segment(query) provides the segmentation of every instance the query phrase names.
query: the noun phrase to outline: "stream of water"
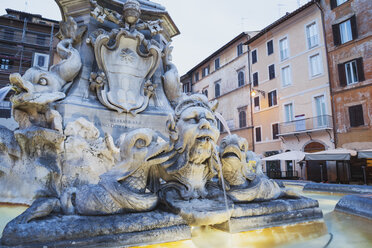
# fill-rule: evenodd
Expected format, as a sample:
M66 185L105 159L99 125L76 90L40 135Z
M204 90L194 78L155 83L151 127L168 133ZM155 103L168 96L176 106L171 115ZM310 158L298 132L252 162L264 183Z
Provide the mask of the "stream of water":
M6 86L2 88L0 88L0 103L4 101L5 98L9 92L12 88L12 86Z

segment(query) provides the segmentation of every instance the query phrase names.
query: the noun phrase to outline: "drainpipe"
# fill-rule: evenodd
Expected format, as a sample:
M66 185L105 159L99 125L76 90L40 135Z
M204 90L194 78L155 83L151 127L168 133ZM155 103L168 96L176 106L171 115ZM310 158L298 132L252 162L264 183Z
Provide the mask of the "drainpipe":
M336 132L335 110L335 106L332 88L330 76L329 58L328 55L328 48L326 38L325 22L324 17L324 13L318 1L314 1L315 5L319 8L321 15L322 22L323 36L326 53L326 57L328 74L329 88L330 92L332 116L333 128L333 139L334 147L337 148L337 144L338 142Z
M251 112L250 110L251 120L251 129L252 145L252 149L254 153L255 151L254 132L253 119L253 115L252 98L251 94L252 90L251 72L250 55L250 47L247 43L247 49L248 67L248 73L249 91L249 96L250 104ZM251 38L248 34L247 36L247 41Z

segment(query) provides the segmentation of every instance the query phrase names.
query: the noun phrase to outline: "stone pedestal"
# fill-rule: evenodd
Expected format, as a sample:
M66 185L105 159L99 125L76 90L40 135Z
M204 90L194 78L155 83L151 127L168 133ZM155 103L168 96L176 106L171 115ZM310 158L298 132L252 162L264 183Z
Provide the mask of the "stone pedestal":
M239 232L285 225L322 219L323 217L322 211L318 207L318 201L308 198L302 197L298 199L279 199L266 202L256 203L235 204L232 211L232 216L229 222L222 223L213 226L221 230L227 231L231 233L235 233Z
M153 243L161 243L182 240L191 238L191 229L180 216L170 213L159 211L154 211L150 212L106 216L81 216L73 215L69 216L57 215L50 216L46 218L32 221L26 224L17 224L17 218L10 222L4 230L1 244L7 246L38 247L46 246L59 247L113 247L132 246Z

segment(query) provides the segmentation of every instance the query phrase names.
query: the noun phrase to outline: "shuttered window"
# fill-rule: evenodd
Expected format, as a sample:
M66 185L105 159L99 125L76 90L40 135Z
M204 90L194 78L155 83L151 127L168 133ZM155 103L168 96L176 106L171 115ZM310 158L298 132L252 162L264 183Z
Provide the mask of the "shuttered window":
M241 128L246 127L246 112L244 111L239 111L239 127Z
M272 135L273 135L272 139L275 140L279 138L278 136L279 132L279 124L277 123L273 124L272 125Z
M361 58L357 58L357 59L343 63L338 65L338 72L339 76L340 86L344 87L344 86L353 84L355 83L364 81L365 79L364 71L363 66L363 59Z
M220 95L220 83L215 83L215 97L219 97Z
M362 105L357 105L349 107L349 113L350 125L351 127L355 127L364 125L363 109Z
M256 127L255 130L256 142L261 142L262 141L261 134L261 127Z
M356 20L356 16L354 15L349 19L340 23L332 25L332 29L334 41L335 46L343 44L355 39L358 37L357 25Z
M273 54L274 50L273 52L273 40L271 40L267 42L267 54L269 55Z
M269 66L269 78L270 80L274 78L275 78L275 69L274 64L273 64Z
M268 101L269 107L277 105L277 95L276 90L269 92L268 95Z
M241 56L239 55L243 54L243 45L241 42L237 47L237 56Z
M253 50L251 54L252 56L252 64L255 64L256 63L258 59L257 58L257 50Z
M244 72L243 71L239 71L238 74L238 87L240 87L244 85Z
M215 70L218 70L220 67L220 59L218 58L216 59L215 60Z
M259 97L260 96L258 96L254 98L254 106L256 111L259 111L260 110Z
M256 73L253 73L253 86L258 86L258 72L254 72Z

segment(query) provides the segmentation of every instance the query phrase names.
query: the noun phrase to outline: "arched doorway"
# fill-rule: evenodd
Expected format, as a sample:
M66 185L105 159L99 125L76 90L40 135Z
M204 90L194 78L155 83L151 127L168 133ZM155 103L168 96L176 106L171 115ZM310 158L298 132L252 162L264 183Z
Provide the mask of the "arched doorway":
M307 161L306 166L307 170L307 180L315 181L316 182L327 181L327 170L326 161ZM312 153L316 152L323 151L325 150L325 146L318 142L314 141L309 143L304 147L304 152Z

